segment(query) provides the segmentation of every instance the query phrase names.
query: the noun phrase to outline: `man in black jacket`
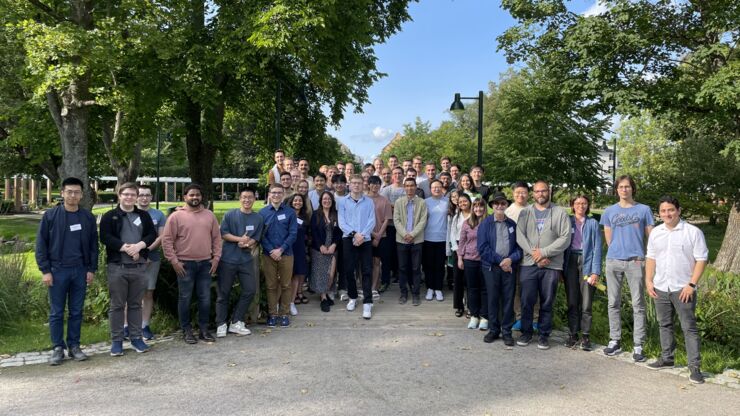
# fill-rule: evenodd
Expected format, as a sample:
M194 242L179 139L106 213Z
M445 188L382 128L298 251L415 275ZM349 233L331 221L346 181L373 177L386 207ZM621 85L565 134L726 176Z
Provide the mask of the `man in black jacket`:
M52 347L51 365L60 365L64 358L64 348L68 349L69 357L81 362L87 358L80 348L80 336L84 301L87 286L91 283L97 270L98 256L97 228L94 216L88 211L78 206L83 193L83 182L77 178L69 177L62 182L62 191L63 203L45 212L41 221L37 235L35 255L38 267L43 274L42 281L49 289L50 309L49 324ZM64 340L64 315L65 305L69 308L66 344Z
M147 279L145 268L148 256L148 248L158 237L149 213L136 207L138 187L135 183L124 183L118 190L119 205L103 215L100 225L100 241L106 246L107 262L107 274L110 296L109 319L112 339L111 356L123 356L124 322L124 308L128 306L127 318L132 348L138 353L146 352L149 348L142 339L142 329L141 302L147 287Z

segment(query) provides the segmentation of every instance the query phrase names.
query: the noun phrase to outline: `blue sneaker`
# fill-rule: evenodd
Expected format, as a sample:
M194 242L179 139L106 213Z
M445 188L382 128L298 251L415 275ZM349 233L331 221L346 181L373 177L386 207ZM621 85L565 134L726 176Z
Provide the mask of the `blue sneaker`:
M272 316L269 316L266 322L266 325L270 328L275 328L277 325L277 321L276 317L271 315Z
M521 331L521 321L519 320L517 320L512 327L512 330Z
M142 335L145 341L146 340L152 340L155 338L153 333L148 325L142 328Z
M148 351L150 347L140 338L136 338L138 339L132 339L131 341L131 345L136 352L139 353L144 353Z
M110 355L115 357L124 355L122 341L113 341L111 347Z
M282 316L280 325L281 325L282 328L286 328L290 326L290 321L288 316L286 315L287 316Z
M123 331L123 336L124 340L128 340L130 336L129 330L128 326L124 326Z

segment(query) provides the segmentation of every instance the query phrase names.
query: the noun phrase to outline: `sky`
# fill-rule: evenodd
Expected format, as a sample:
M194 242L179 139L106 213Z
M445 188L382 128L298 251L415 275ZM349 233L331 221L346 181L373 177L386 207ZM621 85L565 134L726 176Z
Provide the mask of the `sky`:
M335 129L330 128L328 133L336 137L367 162L381 151L397 132L402 132L404 124L412 124L417 117L428 122L435 128L449 117L448 111L456 92L468 97L477 96L479 90L487 92L489 82L496 81L509 67L502 52L497 52L496 37L515 24L514 19L493 0L423 0L410 4L409 11L413 20L405 23L400 32L393 36L384 44L375 47L378 71L388 74L369 89L369 103L365 104L361 113L356 113L353 108L348 108L340 126ZM596 0L576 0L569 3L569 8L584 15L597 14L606 9ZM463 101L467 105L475 105L475 101Z

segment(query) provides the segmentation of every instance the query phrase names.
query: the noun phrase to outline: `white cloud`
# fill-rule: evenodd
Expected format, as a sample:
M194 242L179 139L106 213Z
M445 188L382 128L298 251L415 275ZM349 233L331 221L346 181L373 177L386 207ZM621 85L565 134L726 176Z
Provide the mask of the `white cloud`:
M588 17L600 15L605 14L608 10L608 6L601 1L600 0L596 0L596 2L590 6L587 10L583 12L583 16Z
M389 129L380 126L376 126L378 127L373 128L372 133L373 138L378 141L383 141L388 139L388 138L392 137L393 133L393 131Z

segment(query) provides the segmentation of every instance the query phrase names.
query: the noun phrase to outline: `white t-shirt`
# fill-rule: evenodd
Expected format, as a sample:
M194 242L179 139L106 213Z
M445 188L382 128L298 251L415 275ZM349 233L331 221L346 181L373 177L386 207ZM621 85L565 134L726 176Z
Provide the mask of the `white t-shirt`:
M682 290L690 281L696 261L706 261L708 257L708 250L702 230L682 220L671 230L664 224L655 227L649 235L647 249L647 257L656 261L656 267L653 282L656 289L665 292L673 292Z

